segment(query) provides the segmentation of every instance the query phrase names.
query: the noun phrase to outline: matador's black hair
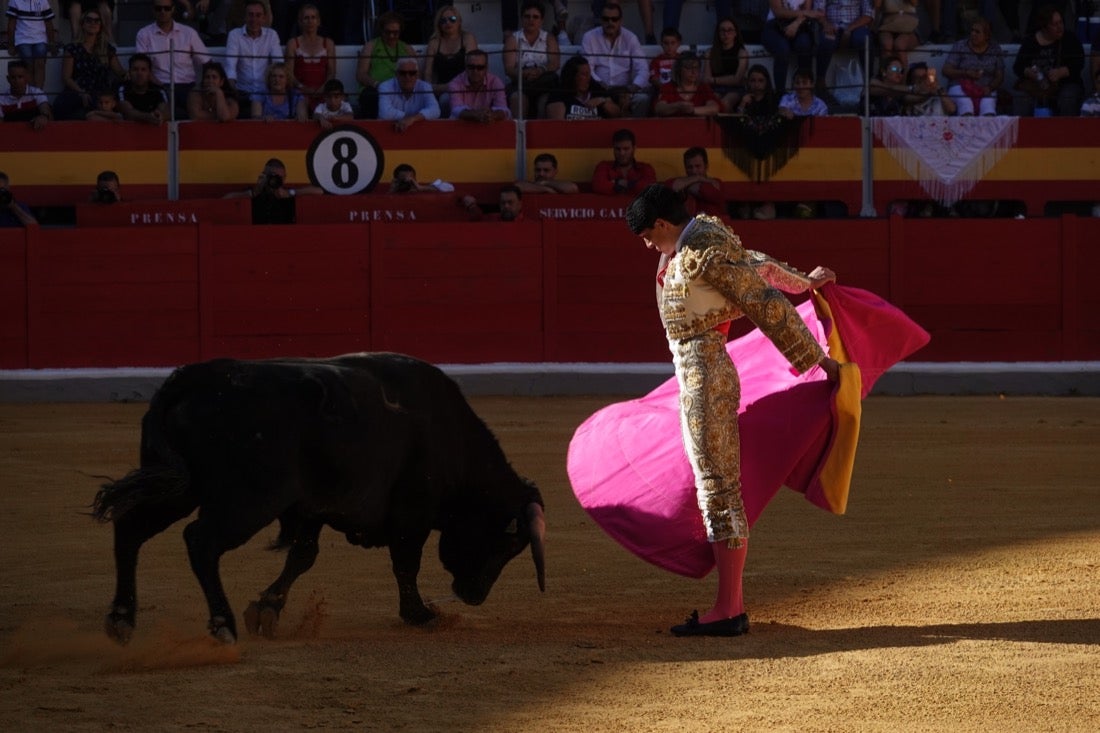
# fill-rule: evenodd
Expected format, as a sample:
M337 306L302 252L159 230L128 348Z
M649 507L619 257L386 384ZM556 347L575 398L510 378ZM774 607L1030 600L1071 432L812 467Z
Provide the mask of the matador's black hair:
M645 230L653 227L657 219L663 219L674 225L678 225L687 221L689 217L682 195L661 184L651 184L632 201L626 212L626 223L633 233L638 235Z

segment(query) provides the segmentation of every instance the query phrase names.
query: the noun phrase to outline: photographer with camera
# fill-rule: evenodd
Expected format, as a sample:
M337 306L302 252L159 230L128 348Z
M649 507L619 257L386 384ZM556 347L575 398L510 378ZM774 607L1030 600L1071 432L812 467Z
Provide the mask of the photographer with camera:
M16 201L9 188L9 179L6 173L0 172L0 228L11 227L37 225L37 221L26 205Z
M295 222L295 214L294 197L306 195L320 195L325 192L318 186L307 186L300 188L287 188L285 184L287 175L285 164L276 157L267 161L254 186L245 190L226 194L223 198L243 198L248 197L252 199L252 224L290 224Z
M116 203L121 201L120 182L117 172L106 170L99 173L96 180L96 187L90 198L90 203L107 205Z

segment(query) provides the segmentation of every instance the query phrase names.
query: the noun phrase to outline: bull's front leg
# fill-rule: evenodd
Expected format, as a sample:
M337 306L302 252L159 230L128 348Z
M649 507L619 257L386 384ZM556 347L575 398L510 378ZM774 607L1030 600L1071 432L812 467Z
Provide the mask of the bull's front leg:
M411 625L423 625L433 620L436 614L424 604L418 589L417 579L421 562L423 545L426 537L418 543L414 541L394 541L389 545L393 572L397 583L399 594L399 612L402 619Z

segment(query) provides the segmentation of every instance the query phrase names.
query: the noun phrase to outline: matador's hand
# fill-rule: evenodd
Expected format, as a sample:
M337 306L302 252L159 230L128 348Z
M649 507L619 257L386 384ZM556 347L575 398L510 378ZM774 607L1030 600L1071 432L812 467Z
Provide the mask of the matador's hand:
M828 268L819 266L809 273L810 285L811 289L818 289L828 282L835 282L837 277L835 272Z
M818 364L826 374L830 382L836 383L839 378L839 363L830 357L824 357Z

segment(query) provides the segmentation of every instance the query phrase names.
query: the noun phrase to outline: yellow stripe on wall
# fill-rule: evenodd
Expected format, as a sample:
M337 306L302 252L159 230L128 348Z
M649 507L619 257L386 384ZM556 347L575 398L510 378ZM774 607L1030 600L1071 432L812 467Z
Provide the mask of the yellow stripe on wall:
M97 174L104 170L112 170L118 174L122 185L166 185L168 176L168 157L166 151L111 151L77 152L6 152L3 156L3 170L10 176L12 187L64 185L78 185L94 187Z

